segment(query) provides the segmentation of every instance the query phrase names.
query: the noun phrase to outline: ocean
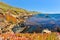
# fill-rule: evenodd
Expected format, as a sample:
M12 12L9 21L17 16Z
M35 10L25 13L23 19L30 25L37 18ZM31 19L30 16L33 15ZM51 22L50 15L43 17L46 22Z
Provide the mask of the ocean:
M34 30L35 32L39 27L40 29L38 30L42 29L40 30L47 29L48 29L52 31L56 31L56 27L60 27L60 14L36 14L38 15L34 15L26 20L26 25L30 26L30 28L26 31L31 32Z

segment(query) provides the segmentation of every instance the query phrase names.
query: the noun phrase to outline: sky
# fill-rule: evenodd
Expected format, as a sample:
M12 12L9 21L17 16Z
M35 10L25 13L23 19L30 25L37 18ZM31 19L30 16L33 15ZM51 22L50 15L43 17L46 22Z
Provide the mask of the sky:
M60 13L60 0L0 0L0 1L8 4L12 6L25 9L31 11L37 11L45 13Z

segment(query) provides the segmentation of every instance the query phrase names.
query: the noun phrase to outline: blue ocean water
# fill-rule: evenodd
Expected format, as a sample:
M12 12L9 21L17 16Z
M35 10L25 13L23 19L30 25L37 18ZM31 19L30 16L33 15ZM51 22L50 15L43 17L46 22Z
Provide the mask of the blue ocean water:
M55 30L56 27L60 27L60 14L36 14L38 15L34 15L26 20L26 25L27 25L31 26L29 30L30 31L35 30L39 27L43 27L41 28L44 29L46 28L50 30Z

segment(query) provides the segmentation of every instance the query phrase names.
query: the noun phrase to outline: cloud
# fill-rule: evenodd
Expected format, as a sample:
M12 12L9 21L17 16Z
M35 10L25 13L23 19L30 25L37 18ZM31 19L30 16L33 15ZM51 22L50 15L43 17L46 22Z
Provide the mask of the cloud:
M47 12L39 11L40 13L45 14L60 14L60 12Z

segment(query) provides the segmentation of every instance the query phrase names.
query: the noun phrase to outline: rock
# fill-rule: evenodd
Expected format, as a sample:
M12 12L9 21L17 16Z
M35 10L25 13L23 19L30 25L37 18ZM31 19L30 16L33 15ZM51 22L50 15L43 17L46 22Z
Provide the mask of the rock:
M13 27L12 30L14 33L18 32L18 33L24 30L25 29L25 25L24 24L20 24L19 22L19 24Z

